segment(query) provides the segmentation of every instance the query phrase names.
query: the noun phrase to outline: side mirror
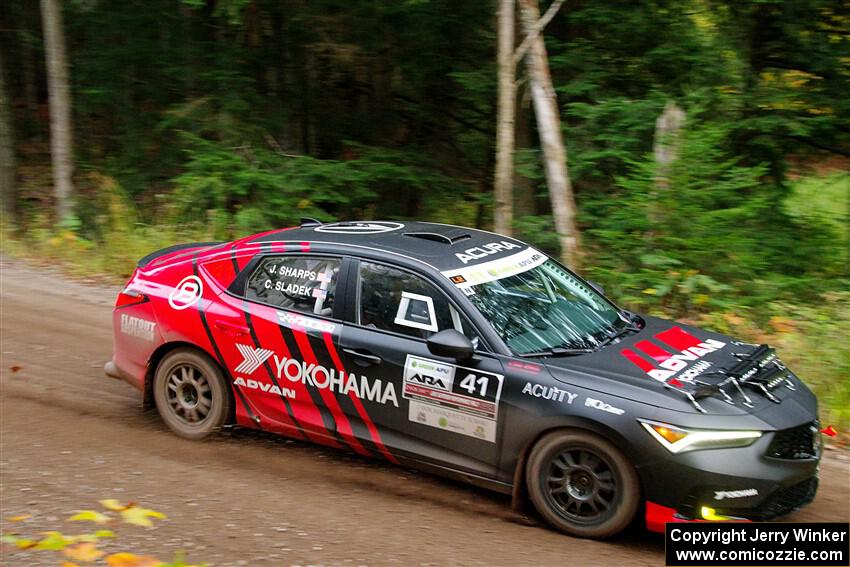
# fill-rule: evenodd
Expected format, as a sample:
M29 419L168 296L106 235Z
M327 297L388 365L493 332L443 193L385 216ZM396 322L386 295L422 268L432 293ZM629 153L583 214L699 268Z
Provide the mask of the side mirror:
M593 290L594 290L601 295L605 295L603 287L597 283L593 281L588 280L587 282Z
M466 336L454 329L448 329L439 332L431 336L427 341L427 345L430 352L435 355L449 358L453 358L459 361L467 360L473 357L474 349L472 342Z

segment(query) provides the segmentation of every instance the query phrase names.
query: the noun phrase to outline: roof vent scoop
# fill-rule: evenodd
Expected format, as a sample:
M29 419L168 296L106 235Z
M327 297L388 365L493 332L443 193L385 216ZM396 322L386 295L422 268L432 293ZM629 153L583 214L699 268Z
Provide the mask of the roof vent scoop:
M321 226L323 223L317 219L308 217L304 217L300 219L300 227L304 228L307 227Z
M407 232L403 235L442 243L452 245L465 240L471 239L473 236L466 231L459 229L442 232L431 232L425 231Z

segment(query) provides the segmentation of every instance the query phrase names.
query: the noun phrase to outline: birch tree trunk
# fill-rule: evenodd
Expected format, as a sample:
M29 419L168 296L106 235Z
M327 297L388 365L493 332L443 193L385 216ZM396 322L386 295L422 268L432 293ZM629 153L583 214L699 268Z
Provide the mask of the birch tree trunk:
M11 100L7 92L5 82L3 60L3 54L0 50L0 209L4 222L14 222L16 210L15 204L16 200L15 189L15 170L14 135L11 108Z
M673 101L667 101L662 113L656 121L654 135L653 150L656 167L655 183L650 195L649 212L649 219L653 225L662 221L661 209L658 200L662 193L668 189L671 164L678 158L680 146L680 133L686 118L685 112Z
M578 268L580 263L581 249L580 236L576 222L576 205L568 171L566 151L562 137L558 106L549 69L545 44L542 34L538 33L531 43L525 58L529 76L533 102L544 159L545 170L555 226L561 249L561 260L572 268ZM540 18L538 0L519 0L522 11L523 33L530 34L535 32L537 23Z
M41 0L41 7L45 45L51 133L51 154L57 219L61 222L69 218L73 213L72 202L74 192L72 180L73 168L73 148L69 82L61 5L58 0Z
M514 0L500 0L498 15L498 104L495 177L494 186L494 232L507 235L512 235L513 205L513 187L515 128L515 115L516 93L514 53L515 36L514 23L515 17Z

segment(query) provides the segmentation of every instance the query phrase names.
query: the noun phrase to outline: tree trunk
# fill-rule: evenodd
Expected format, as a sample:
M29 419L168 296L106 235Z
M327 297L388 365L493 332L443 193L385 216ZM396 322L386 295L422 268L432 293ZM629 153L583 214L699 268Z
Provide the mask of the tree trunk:
M18 135L23 139L31 136L35 133L40 135L38 124L38 108L36 78L38 71L36 63L35 49L33 44L37 26L35 21L38 17L37 4L23 3L19 2L12 4L11 18L18 21L17 41L19 62L9 60L7 52L7 63L12 71L10 76L14 77L16 71L22 76L24 102L26 110L24 117L22 131L18 131Z
M524 176L515 171L514 182L514 211L516 217L531 216L537 214L536 180ZM523 89L518 95L517 100L516 123L516 147L518 151L533 147L533 138L530 94L527 89Z
M498 87L499 91L496 145L496 160L494 190L494 232L510 236L512 229L513 211L514 131L516 89L515 76L515 65L513 59L515 39L514 22L515 15L514 6L515 0L501 0L498 15Z
M51 154L57 219L61 222L66 220L73 214L72 201L74 193L72 181L73 165L73 155L70 96L68 73L61 7L59 0L41 0L41 6L45 44L49 98L51 134Z
M656 121L653 146L653 150L656 166L655 184L650 196L649 211L649 219L653 225L661 222L661 208L658 201L660 196L669 186L670 165L677 159L680 147L680 131L684 124L686 116L684 111L673 101L667 101L663 111Z
M544 156L545 173L552 206L553 218L561 249L561 260L575 269L579 267L581 251L580 236L576 222L576 208L574 196L568 172L566 151L562 137L557 100L552 83L543 36L539 33L529 47L526 60L539 135ZM533 33L540 17L538 0L520 0L523 26L525 34Z
M0 52L0 209L4 223L14 222L16 210L16 182L15 149L13 125L11 107L11 100L6 89L2 52Z

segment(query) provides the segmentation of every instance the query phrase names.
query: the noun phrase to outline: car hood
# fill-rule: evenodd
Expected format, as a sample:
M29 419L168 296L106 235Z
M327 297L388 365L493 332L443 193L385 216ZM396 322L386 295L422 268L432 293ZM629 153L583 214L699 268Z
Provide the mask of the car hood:
M740 342L728 336L653 317L646 317L642 330L596 352L572 357L548 357L545 362L553 376L558 380L659 407L681 412L722 415L758 415L771 424L780 426L792 417L796 420L812 419L816 409L815 398L797 377L783 365L771 347Z

